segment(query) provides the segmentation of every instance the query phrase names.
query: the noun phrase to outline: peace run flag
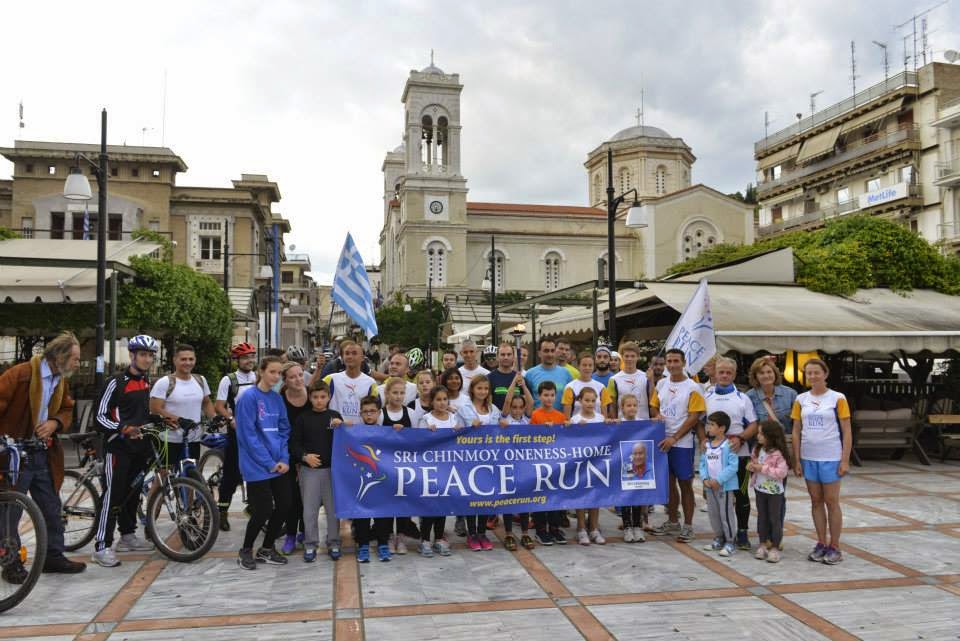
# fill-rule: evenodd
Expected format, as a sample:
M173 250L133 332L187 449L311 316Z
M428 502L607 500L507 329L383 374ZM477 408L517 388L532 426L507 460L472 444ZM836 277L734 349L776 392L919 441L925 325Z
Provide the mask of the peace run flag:
M644 420L619 423L563 426L488 426L434 430L358 425L335 428L332 466L335 513L340 518L505 514L609 506L667 504L667 456L655 446L664 439L664 422Z
M685 372L692 376L700 371L705 363L716 353L716 346L714 325L706 279L702 279L695 292L666 341L664 349L681 349L685 355Z
M332 298L365 333L368 339L378 334L370 284L362 259L350 234L348 232L338 263L331 294Z

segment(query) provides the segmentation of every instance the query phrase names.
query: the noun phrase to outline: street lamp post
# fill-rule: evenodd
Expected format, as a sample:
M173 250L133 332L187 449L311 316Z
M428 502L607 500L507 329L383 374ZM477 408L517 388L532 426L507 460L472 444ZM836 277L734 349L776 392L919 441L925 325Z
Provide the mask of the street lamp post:
M481 284L481 288L486 289L489 285L490 299L491 344L497 345L498 331L496 316L496 268L495 245L495 238L492 234L490 238L491 243L488 261L488 276Z
M607 172L608 176L607 197L607 223L608 243L607 262L608 302L609 317L608 328L608 340L615 350L617 344L616 311L616 262L615 239L615 221L618 207L625 202L628 195L633 194L633 199L628 218L638 221L642 218L642 210L639 200L639 195L636 189L631 189L616 197L613 180L613 148L608 146L607 155ZM646 227L645 223L637 222L630 226L641 227Z
M102 393L104 377L104 348L106 315L105 310L106 300L106 259L107 215L107 164L108 160L106 139L107 133L107 112L105 108L101 111L101 137L100 152L96 162L84 154L78 153L75 158L75 165L71 170L64 187L63 196L69 200L90 200L92 196L89 182L80 170L79 161L83 160L93 166L98 185L97 244L97 277L96 300L97 311L96 330L96 352L95 385L97 394Z

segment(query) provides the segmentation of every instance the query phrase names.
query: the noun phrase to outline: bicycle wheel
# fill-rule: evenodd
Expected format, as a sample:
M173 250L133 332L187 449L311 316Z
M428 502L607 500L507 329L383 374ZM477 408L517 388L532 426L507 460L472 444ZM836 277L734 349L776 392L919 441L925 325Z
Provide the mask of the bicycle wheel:
M202 455L197 465L200 474L203 478L205 483L216 499L218 495L220 481L222 480L224 456L222 451L217 449L207 449Z
M65 470L63 484L60 491L61 506L61 517L64 529L64 547L66 551L75 551L87 545L93 538L96 532L98 518L101 510L102 498L91 479L75 470Z
M32 590L42 572L46 556L47 544L47 533L45 521L36 503L26 495L13 491L0 491L0 612L6 611L21 602Z
M191 478L174 477L155 487L148 498L146 510L146 530L160 552L174 561L189 562L200 558L209 551L216 541L219 531L219 513L215 502L205 485Z

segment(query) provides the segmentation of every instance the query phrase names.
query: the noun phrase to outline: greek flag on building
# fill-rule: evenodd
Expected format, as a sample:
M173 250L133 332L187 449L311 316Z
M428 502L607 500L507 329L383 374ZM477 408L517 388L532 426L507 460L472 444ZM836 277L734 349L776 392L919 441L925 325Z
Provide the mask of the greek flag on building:
M332 298L365 333L368 339L378 334L370 284L362 259L350 234L348 232L338 263L331 294Z

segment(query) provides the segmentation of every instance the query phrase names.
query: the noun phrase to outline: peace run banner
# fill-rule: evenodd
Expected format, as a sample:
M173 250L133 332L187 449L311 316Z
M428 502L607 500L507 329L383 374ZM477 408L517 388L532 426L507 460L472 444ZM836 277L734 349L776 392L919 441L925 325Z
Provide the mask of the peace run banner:
M663 422L646 420L620 423L561 426L487 426L436 430L406 428L398 432L389 427L358 425L335 429L332 466L336 513L339 518L363 518L397 516L433 516L531 512L606 506L667 504L667 457L655 445L664 439Z

